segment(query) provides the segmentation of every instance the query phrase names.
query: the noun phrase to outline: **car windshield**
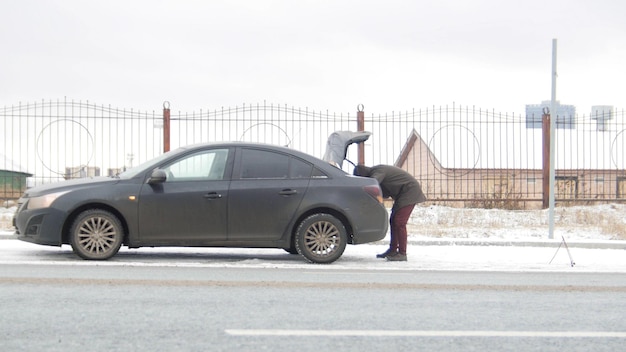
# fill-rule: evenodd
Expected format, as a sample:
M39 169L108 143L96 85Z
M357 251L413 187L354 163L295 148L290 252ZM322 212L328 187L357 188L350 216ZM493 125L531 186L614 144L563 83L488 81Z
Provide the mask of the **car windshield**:
M159 156L134 167L130 168L119 174L116 176L122 179L128 179L132 178L136 176L140 173L148 169L152 169L153 168L167 158L171 156L179 153L185 150L184 148L179 148L173 151L169 151Z

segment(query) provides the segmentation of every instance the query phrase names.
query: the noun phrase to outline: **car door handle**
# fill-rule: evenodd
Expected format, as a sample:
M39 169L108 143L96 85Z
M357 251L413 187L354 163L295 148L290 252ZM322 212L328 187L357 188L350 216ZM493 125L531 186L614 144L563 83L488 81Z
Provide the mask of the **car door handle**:
M288 196L292 195L297 194L297 190L289 189L285 189L279 192L280 195Z
M222 198L222 195L216 192L211 192L204 195L204 198L209 199L217 199Z

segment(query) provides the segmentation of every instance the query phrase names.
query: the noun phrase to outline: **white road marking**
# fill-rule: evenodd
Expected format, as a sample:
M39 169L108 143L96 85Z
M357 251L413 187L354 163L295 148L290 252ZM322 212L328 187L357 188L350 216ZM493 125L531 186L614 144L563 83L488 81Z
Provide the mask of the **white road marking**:
M278 329L226 329L225 332L230 335L237 336L301 336L347 337L345 336L358 337L540 337L573 338L626 338L626 332L596 331L474 331L454 330L444 331L412 330L300 330Z

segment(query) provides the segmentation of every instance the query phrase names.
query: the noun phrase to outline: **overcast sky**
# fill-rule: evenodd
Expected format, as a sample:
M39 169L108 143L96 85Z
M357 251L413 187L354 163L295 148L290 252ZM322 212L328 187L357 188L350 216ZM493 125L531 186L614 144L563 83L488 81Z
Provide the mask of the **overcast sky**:
M552 39L557 39L557 98L561 103L575 105L579 114L589 114L592 105L609 105L626 109L626 20L626 1L622 0L422 0L275 0L115 0L99 1L77 0L0 0L3 9L0 24L0 106L45 100L72 99L138 110L161 110L163 101L169 101L173 110L187 112L265 102L332 112L355 112L357 104L364 104L367 115L453 104L522 114L526 105L551 99Z

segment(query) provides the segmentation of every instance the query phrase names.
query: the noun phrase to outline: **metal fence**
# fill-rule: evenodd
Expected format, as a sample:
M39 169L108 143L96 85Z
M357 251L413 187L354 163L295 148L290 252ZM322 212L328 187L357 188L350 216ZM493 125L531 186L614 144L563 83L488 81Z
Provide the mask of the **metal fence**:
M284 145L321 158L325 150L327 138L334 131L357 130L359 121L373 134L364 146L364 164L394 164L412 173L421 182L429 201L444 204L466 206L521 208L538 207L546 203L549 129L535 128L527 122L540 120L545 117L516 115L456 105L382 114L368 114L361 105L352 112L340 114L266 103L236 107L184 112L173 112L168 103L152 112L129 110L64 99L4 106L0 111L0 133L3 137L0 159L0 199L15 199L28 187L65 179L113 174L161 154L167 146L172 149L189 144L216 141L250 141ZM568 126L556 126L555 135L556 203L618 202L626 200L626 129L623 111L612 110L609 117L567 116ZM350 147L347 159L357 162L357 147ZM353 166L345 162L342 169L350 173Z

